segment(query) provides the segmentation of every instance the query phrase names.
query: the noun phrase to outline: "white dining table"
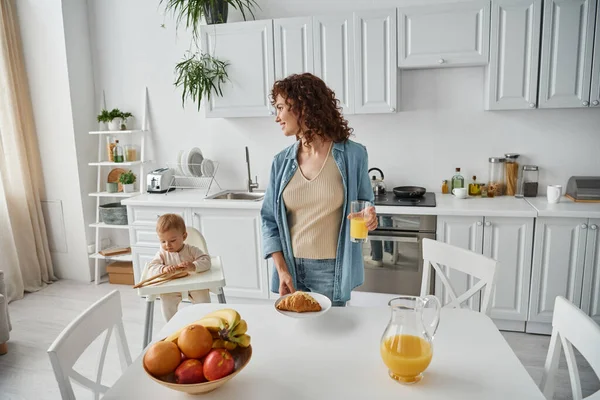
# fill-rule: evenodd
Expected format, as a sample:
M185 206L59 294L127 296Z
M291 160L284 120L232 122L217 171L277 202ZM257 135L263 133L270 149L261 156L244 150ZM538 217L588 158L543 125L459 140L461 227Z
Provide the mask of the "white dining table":
M287 317L277 312L273 305L226 305L236 309L247 322L253 349L252 358L244 370L219 389L199 397L203 399L287 400L304 399L427 399L460 399L545 400L537 386L489 317L477 312L461 309L442 309L439 327L433 342L433 358L421 382L413 385L403 385L391 379L379 353L380 339L389 321L390 313L388 308L334 307L319 317L308 319L298 319ZM141 354L105 395L103 399L190 399L190 395L169 389L151 380L143 370ZM160 340L179 328L200 318L209 312L224 307L219 304L198 304L181 309L164 327L155 339Z

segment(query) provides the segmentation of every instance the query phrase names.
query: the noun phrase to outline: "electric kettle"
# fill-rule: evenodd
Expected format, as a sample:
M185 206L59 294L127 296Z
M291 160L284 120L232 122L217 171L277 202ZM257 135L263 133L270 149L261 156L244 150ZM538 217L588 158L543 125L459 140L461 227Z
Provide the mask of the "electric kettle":
M378 168L372 168L368 170L369 175L372 171L376 171L380 173L380 177L379 179L374 175L372 176L371 183L372 189L375 196L382 195L386 194L386 188L384 182L384 175L382 171Z

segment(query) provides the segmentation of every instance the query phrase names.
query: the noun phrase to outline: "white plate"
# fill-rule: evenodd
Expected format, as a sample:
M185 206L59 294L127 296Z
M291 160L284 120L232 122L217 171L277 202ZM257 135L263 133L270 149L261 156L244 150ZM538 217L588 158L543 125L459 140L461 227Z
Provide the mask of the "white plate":
M184 151L182 150L180 150L177 156L176 163L177 161L177 165L176 174L182 176L184 175L184 173L182 167L182 158Z
M201 165L204 159L202 153L199 148L195 147L189 151L187 159L187 167L190 173L190 176L198 177L202 176Z
M332 306L331 300L327 297L318 293L311 292L307 292L316 300L318 301L321 306L322 310L318 312L308 312L300 313L288 311L283 311L276 308L279 303L285 298L292 295L290 294L285 295L276 300L274 305L277 312L284 315L292 318L303 319L312 318L320 316L327 312Z
M215 172L215 166L212 160L206 159L205 158L202 162L201 167L201 171L203 176L208 177L213 177Z
M189 168L188 161L190 151L189 150L185 150L182 155L181 160L181 168L183 172L183 175L187 177L193 177L192 173Z

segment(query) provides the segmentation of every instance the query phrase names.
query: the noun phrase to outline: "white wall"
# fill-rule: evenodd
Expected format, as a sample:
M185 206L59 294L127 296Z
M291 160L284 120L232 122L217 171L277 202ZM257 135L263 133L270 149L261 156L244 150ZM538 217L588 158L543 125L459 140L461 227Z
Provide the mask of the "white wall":
M541 185L548 183L565 184L570 175L600 174L600 158L595 155L600 146L600 109L562 110L542 110L511 112L483 112L484 68L399 71L401 89L400 112L392 115L349 116L350 125L355 129L355 139L368 146L371 165L383 169L388 185L413 184L424 185L430 190L439 191L442 179L451 178L455 167L460 166L466 179L474 175L487 180L488 157L513 152L524 154L522 161L539 164ZM95 0L90 5L94 48L96 87L106 89L110 104L141 112L140 93L148 85L153 127L153 158L161 163L173 161L179 149L198 145L207 156L221 162L218 179L222 186L242 188L245 183L244 145L250 147L253 175L257 175L262 189L267 184L271 158L288 143L271 118L207 119L190 104L185 110L181 108L180 93L173 85L173 68L189 45L190 35L181 28L177 33L171 16L165 17L158 1L132 0ZM395 6L404 2L384 0L378 2L330 0L316 1L288 0L284 1L262 0L256 18L267 18L332 13L346 10ZM240 21L239 15L234 11L229 21Z
M46 189L46 201L60 201L62 206L64 225L60 214L52 214L56 218L50 222L52 229L49 235L64 235L64 238L53 238L55 242L66 241L66 251L52 252L52 259L57 277L90 281L90 277L80 183L79 179L80 169L77 161L72 104L70 89L61 0L20 0L16 3L29 82Z

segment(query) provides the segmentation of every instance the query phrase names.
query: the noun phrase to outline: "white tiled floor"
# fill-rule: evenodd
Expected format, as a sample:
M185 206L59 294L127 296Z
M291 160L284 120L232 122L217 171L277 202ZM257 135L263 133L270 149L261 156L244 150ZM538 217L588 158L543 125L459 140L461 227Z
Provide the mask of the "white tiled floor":
M130 349L134 360L141 352L142 333L145 311L145 302L136 296L136 292L128 286L104 284L98 285L81 283L70 281L59 281L39 292L26 295L24 299L11 303L9 308L13 326L9 343L9 353L0 357L0 400L15 399L60 399L60 395L46 351L52 342L67 324L92 303L115 288L121 292L125 329ZM508 332L504 332L504 336L536 382L540 381L549 341L549 336L532 335ZM110 386L121 375L115 347L112 342L107 357L103 383ZM82 355L75 369L87 376L93 376L94 370L92 366L97 362L97 355L100 343L96 342ZM598 379L582 357L578 358L585 396L600 389ZM563 358L560 372L557 378L557 391L555 399L570 399L570 389L566 364ZM158 302L155 308L154 333L158 332L164 324ZM90 398L88 393L75 387L78 398ZM231 304L236 299L228 299ZM184 303L182 307L189 306Z

